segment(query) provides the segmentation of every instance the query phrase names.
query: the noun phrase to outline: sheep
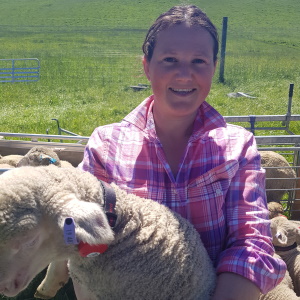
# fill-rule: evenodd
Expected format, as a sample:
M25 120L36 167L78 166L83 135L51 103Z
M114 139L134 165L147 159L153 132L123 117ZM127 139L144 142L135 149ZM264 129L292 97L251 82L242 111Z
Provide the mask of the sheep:
M261 163L262 167L266 169L266 188L267 202L276 201L274 202L279 202L282 198L286 191L293 189L295 187L296 179L296 174L292 167L291 167L286 159L281 155L273 151L259 151L261 158Z
M22 155L9 155L1 156L0 154L0 164L3 165L9 165L11 167L17 167L17 165L19 162L23 157Z
M35 166L48 165L53 164L59 167L61 166L60 160L57 154L50 148L45 147L41 146L36 146L38 147L34 147L28 151L25 155L19 162L16 167L27 166Z
M74 166L69 162L64 160L60 160L60 159L56 152L52 148L43 146L37 146L30 149L25 155L26 156L20 155L12 155L0 156L0 166L4 166L1 168L8 168L26 166L36 166L53 164L59 167L68 168Z
M271 229L273 238L273 242L275 249L276 253L284 260L287 265L287 268L293 282L295 293L300 296L300 247L300 232L299 225L295 222L289 220L284 216L277 216L271 220Z
M53 261L56 269L63 260L68 260L68 269L74 284L77 299L152 299L209 299L215 287L216 275L213 266L196 230L188 221L157 202L127 194L112 183L110 189L101 187L104 183L99 181L91 174L75 168L65 169L50 165L46 167L23 167L10 170L0 176L0 292L8 296L14 296L26 287L32 278ZM103 191L115 191L117 220L115 227L111 228L103 209L104 201ZM85 243L92 245L108 245L108 249L103 253L95 257L81 257L79 250ZM66 220L71 221L70 217L74 219L76 237L72 237L75 244L66 244L64 240L64 225ZM60 274L64 275L65 270L60 270Z
M266 294L261 294L259 298L259 300L300 300L300 299L296 294L294 291L294 287L290 276L288 270L280 284ZM280 259L280 256L276 254L273 255L279 257Z
M53 164L59 167L68 168L73 167L73 165L67 161L63 160L60 160L59 156L56 153L52 148L41 146L36 146L38 147L34 147L27 152L25 156L21 159L17 165L17 167L26 166L35 166L48 165Z
M73 168L74 166L69 162L64 160L60 160L61 166L63 168Z
M269 218L271 219L278 216L284 215L284 209L282 205L280 203L276 202L271 202L267 203L267 204L269 212Z
M0 164L0 169L8 169L15 168L9 164Z

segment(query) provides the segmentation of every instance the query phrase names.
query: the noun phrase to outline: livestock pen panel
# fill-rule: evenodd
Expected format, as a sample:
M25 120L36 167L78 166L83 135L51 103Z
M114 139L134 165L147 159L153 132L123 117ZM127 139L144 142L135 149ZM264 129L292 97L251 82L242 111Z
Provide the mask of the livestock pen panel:
M289 218L297 220L300 220L300 172L299 168L300 160L300 135L287 135L285 136L256 136L256 141L262 156L262 164L266 172L266 185L267 201L269 202L273 201L282 203ZM269 150L276 153L283 157L280 161L276 158L270 163L264 163L263 158Z
M267 151L271 151L279 154L286 159L287 163L283 165L262 166L266 169L266 190L268 197L268 202L272 201L281 202L285 209L287 216L292 218L300 220L300 172L299 168L300 162L300 135L284 135L282 136L255 136L258 148L262 155ZM0 140L0 155L18 154L23 155L29 151L33 147L39 145L48 146L57 150L60 158L69 161L76 167L83 158L84 145L76 143L66 143L52 142L52 140L74 140L86 143L89 137L77 136L47 135L37 134L28 134L8 133L0 132L0 136L3 136L5 139ZM16 138L18 137L22 140L10 140L9 138ZM5 171L0 169L0 174ZM289 175L284 175L286 173Z

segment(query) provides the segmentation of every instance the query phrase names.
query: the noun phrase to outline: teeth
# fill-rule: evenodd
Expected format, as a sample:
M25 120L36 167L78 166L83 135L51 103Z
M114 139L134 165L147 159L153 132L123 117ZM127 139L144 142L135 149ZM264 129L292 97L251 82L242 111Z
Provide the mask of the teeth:
M172 89L173 91L178 92L190 92L194 89Z

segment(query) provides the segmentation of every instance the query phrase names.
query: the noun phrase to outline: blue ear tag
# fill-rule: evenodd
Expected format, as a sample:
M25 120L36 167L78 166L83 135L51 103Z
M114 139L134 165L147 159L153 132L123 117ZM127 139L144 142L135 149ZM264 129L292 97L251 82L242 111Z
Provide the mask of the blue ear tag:
M78 244L78 242L76 238L75 229L75 225L74 220L72 217L68 217L65 219L64 226L64 239L66 244Z
M50 160L50 164L54 164L57 160L51 157Z

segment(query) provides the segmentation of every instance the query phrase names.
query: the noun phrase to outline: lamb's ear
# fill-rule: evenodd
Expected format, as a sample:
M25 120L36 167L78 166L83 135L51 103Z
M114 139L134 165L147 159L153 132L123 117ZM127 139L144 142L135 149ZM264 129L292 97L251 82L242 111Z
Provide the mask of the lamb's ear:
M59 225L63 231L64 222L66 218L70 217L74 219L75 225L75 231L77 240L90 244L108 244L112 241L114 237L113 232L109 224L106 216L100 204L89 202L81 201L76 198L75 195L69 195L68 198L69 198L67 202L64 202L63 208L59 217Z
M296 243L299 245L300 245L300 228L295 228Z
M274 245L279 246L284 246L286 245L288 240L287 237L287 236L284 230L278 230L276 233L274 239L273 237L273 241Z

